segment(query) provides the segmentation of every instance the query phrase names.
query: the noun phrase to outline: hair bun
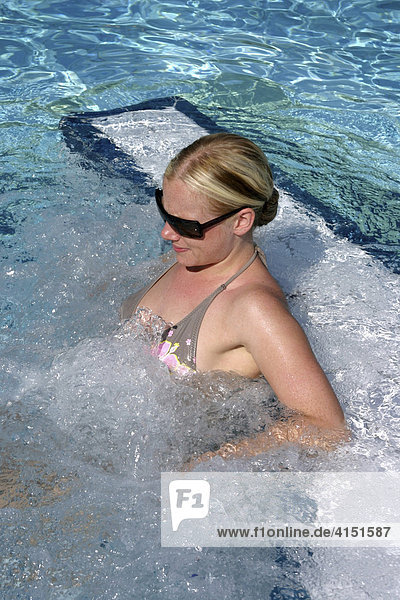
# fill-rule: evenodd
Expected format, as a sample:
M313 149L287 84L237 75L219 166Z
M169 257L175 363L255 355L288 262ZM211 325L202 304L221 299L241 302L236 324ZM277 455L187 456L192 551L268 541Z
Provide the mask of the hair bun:
M274 186L270 199L266 200L261 210L257 216L255 225L260 226L265 225L271 222L275 217L277 213L279 194L278 190Z

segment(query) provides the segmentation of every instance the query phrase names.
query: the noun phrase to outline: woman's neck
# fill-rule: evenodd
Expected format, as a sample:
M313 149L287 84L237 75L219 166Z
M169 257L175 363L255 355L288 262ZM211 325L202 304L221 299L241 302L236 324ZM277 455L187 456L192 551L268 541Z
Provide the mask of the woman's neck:
M240 240L240 243L235 245L225 258L215 263L204 265L189 267L183 267L188 275L193 274L197 280L201 278L205 280L217 280L227 278L233 273L240 269L251 257L253 254L255 249L255 245L251 237L249 240Z

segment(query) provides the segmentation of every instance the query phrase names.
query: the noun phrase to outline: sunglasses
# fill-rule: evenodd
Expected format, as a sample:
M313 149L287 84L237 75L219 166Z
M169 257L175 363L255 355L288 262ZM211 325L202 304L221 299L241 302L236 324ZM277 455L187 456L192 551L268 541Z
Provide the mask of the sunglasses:
M185 219L174 216L166 212L162 204L163 192L161 189L155 189L155 195L156 201L159 212L163 220L169 223L169 224L180 236L197 239L201 239L204 235L205 230L223 221L237 213L244 208L248 208L243 206L227 213L201 224L198 221Z

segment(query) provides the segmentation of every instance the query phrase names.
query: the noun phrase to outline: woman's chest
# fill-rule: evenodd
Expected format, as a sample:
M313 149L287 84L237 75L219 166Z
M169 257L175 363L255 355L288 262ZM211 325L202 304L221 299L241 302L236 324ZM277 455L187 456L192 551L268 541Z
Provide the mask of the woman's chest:
M154 313L161 316L165 321L175 324L179 322L192 312L214 292L215 288L213 283L198 284L190 280L179 277L179 275L171 275L167 274L151 288L146 293L140 301L140 305L148 308Z
M219 313L214 314L211 308L205 315L198 334L196 353L196 363L198 371L208 371L215 370L235 372L245 377L254 378L260 376L260 371L252 356L240 340L234 320L231 320L227 314L224 320Z

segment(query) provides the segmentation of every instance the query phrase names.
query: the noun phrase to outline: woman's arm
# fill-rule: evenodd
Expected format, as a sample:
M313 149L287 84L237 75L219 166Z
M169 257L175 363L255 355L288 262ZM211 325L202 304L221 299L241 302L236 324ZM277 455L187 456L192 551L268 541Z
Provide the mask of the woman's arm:
M217 455L227 458L231 457L254 456L286 442L293 442L322 448L328 450L335 448L339 443L350 440L342 409L326 376L317 361L303 330L288 310L283 300L276 295L262 290L255 290L250 306L247 299L240 307L235 319L242 344L252 356L281 403L290 409L291 416L270 426L267 430L237 442L224 444L217 452L205 453L191 462L191 466Z
M343 412L336 396L327 378L319 364L301 327L290 313L283 301L275 295L261 290L252 295L252 302L247 311L247 326L241 326L241 333L243 344L252 356L274 391L280 402L302 417L302 422L321 428L324 431L343 427L345 423Z
M306 418L298 415L271 425L267 430L236 442L229 442L224 444L216 451L209 451L193 458L185 465L184 470L191 470L197 465L219 455L224 459L237 458L248 458L256 456L285 443L297 443L310 447L320 448L327 451L334 450L339 444L350 441L351 435L345 424L335 428L325 429L316 426Z

